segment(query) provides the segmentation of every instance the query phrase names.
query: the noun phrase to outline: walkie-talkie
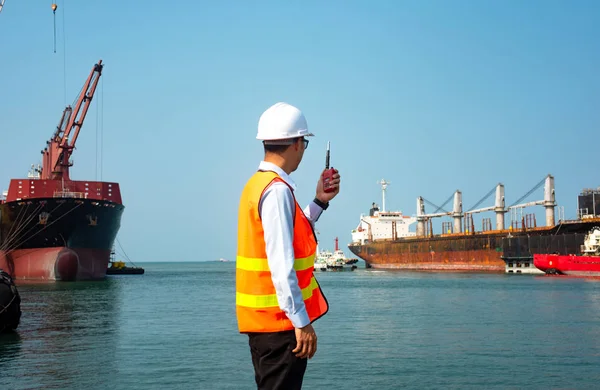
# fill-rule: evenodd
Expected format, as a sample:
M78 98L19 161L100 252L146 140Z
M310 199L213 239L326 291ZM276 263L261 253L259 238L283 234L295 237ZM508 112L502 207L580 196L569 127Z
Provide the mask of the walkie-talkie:
M326 154L325 171L323 174L323 188L325 192L333 192L334 188L331 182L333 178L335 171L333 168L330 168L330 143L328 140Z

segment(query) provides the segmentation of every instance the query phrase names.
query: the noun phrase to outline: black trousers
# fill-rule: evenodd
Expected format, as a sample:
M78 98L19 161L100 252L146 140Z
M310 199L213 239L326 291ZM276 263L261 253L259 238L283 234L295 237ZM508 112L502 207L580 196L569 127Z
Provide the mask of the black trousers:
M292 351L296 346L295 331L291 331L267 333L249 333L249 343L255 374L255 379L258 390L290 390L301 389L303 378L307 365L307 359L301 359L296 357Z

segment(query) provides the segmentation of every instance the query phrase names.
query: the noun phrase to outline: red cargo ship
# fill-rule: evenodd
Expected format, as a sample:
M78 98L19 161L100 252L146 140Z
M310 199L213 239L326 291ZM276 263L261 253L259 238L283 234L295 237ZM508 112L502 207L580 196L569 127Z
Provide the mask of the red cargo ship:
M0 269L4 269L15 279L54 280L92 280L105 278L114 241L119 230L124 206L121 199L119 184L112 182L71 180L68 169L73 165L70 160L75 144L101 75L103 66L101 59L92 69L76 101L74 108L67 106L54 134L43 151L42 167L32 170L27 179L12 179L4 199L0 201Z
M580 276L600 276L600 227L594 227L587 235L581 248L581 255L536 254L534 254L534 263L535 267L548 274L558 274Z

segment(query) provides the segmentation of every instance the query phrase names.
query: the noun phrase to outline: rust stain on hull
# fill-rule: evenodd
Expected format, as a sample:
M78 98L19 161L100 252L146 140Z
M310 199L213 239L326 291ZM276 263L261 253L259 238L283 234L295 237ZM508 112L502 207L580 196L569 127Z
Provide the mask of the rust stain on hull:
M365 261L373 268L390 269L423 270L433 270L456 271L505 272L505 263L500 257L502 254L494 250L481 250L479 251L463 251L439 253L421 253L399 254L395 255L391 254L366 255Z
M439 237L426 240L407 240L403 242L381 241L363 245L350 245L349 249L373 268L390 269L424 270L465 271L492 272L505 272L506 264L502 258L501 237L492 235L479 237Z

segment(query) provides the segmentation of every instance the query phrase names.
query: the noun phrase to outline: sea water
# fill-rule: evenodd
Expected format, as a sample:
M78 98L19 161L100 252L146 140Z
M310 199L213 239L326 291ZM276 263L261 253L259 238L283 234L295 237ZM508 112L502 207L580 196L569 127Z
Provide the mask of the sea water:
M397 272L366 270L363 262L356 271L315 273L330 304L329 313L314 324L318 337L318 352L309 362L304 382L305 389L418 389L439 388L466 389L575 389L596 388L600 380L600 279L527 275ZM119 275L97 282L19 284L23 315L17 333L0 335L0 389L254 389L255 385L247 337L238 333L235 316L235 262L168 263L143 263L145 275Z

